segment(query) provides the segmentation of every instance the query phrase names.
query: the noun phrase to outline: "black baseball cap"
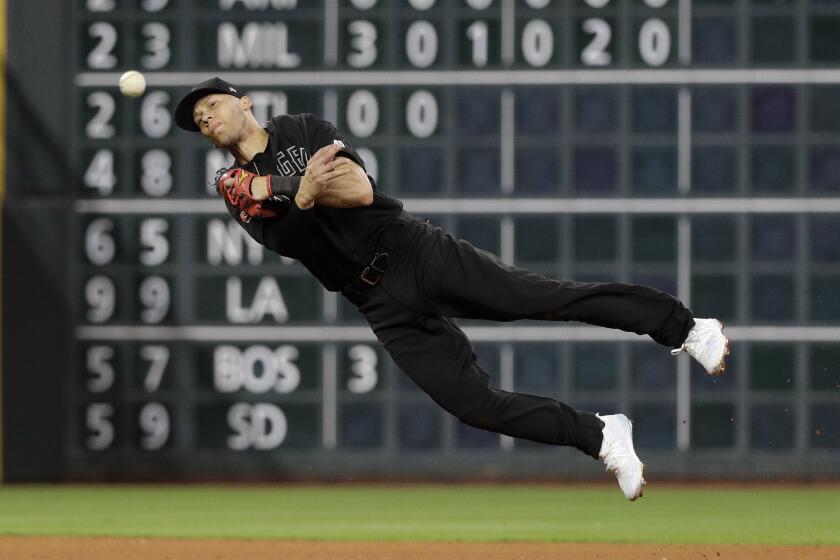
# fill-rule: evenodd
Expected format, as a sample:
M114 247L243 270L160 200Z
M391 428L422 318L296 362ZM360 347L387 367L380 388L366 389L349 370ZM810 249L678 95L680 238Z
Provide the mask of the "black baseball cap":
M195 104L202 98L210 94L219 93L231 95L235 97L240 98L244 96L240 89L232 84L218 77L213 77L198 84L180 101L175 111L175 122L182 129L189 131L200 131L193 120L193 112Z

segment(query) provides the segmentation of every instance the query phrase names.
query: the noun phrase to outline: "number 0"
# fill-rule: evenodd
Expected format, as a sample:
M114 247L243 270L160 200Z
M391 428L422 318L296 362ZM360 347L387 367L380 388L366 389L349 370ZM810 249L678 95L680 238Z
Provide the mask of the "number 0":
M420 68L424 68L430 66L435 60L438 49L438 39L437 32L434 26L427 21L420 20L414 22L410 25L406 34L406 55L410 63L414 66Z
M640 29L638 40L638 44L641 57L649 66L659 66L665 63L670 55L671 41L670 31L666 24L660 19L651 19L644 22Z
M378 101L372 92L365 90L354 91L347 102L346 115L348 126L352 134L357 137L362 138L370 136L374 133L378 125L379 111Z
M551 59L553 55L554 46L554 42L553 32L550 26L546 21L537 19L528 22L523 29L521 41L523 56L530 66L541 67L546 65Z
M420 138L427 138L435 132L438 122L438 105L434 96L428 91L422 90L414 92L409 98L406 107L406 119L407 127L414 136Z

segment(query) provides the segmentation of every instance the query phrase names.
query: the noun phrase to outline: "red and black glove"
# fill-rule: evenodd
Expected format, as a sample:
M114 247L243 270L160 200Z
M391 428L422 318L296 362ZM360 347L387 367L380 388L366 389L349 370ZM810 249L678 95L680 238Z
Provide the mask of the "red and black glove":
M251 192L251 183L258 175L239 168L231 168L219 176L216 182L217 192L229 201L231 205L240 210L240 219L247 224L255 217L262 218L276 217L280 214L275 211L264 206L261 201L254 199ZM272 196L270 177L267 181L268 198ZM232 184L228 185L228 180L232 180Z

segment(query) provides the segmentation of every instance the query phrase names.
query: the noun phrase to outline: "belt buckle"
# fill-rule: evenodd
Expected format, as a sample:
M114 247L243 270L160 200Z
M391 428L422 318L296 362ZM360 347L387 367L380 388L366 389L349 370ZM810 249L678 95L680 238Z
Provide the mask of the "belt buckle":
M385 252L381 252L376 254L369 264L360 275L361 280L370 286L375 286L381 278L384 273L388 261L389 253Z
M363 271L360 276L361 280L370 286L373 286L377 284L381 276L380 271L372 270L370 266L367 266ZM373 275L373 278L368 278L369 275Z

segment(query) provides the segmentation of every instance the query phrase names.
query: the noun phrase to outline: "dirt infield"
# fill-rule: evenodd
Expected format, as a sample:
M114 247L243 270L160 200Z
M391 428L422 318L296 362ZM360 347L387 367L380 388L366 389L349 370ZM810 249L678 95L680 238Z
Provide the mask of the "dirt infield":
M553 560L567 558L578 560L729 560L733 559L790 560L830 560L840 558L840 547L745 545L570 544L552 543L509 543L349 542L274 541L266 540L219 540L107 538L11 537L0 537L0 560L239 560L426 560Z

